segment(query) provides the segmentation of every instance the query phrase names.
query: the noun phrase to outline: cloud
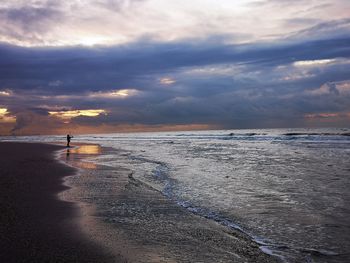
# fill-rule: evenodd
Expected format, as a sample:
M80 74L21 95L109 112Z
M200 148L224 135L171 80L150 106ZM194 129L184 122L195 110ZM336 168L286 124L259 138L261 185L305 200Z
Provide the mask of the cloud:
M176 80L170 77L165 77L161 78L159 82L164 85L170 85L176 83Z
M11 96L11 92L9 91L4 90L0 90L0 96Z
M348 18L341 19L322 22L310 27L301 30L291 34L287 37L290 39L306 39L306 38L315 40L319 39L340 38L345 38L349 35L350 31L350 19Z
M314 96L327 95L332 95L330 94L337 95L350 95L350 80L343 80L345 81L333 82L328 82L322 85L320 88L309 91L307 91L307 94L316 95Z
M341 115L338 113L319 113L315 114L307 114L306 113L305 118L332 118L338 117Z
M346 125L346 123L349 123L350 119L350 112L319 112L321 113L317 113L305 114L304 119L305 117L305 122L310 125L315 125L315 124L319 126L321 124L326 127L333 125L341 126L338 124Z
M117 90L106 92L98 91L100 92L93 92L87 95L90 97L93 98L115 99L124 99L129 97L134 96L140 93L138 90L134 89L119 89L121 90Z
M319 66L326 65L331 63L335 63L336 61L336 59L322 59L320 60L314 60L298 61L294 62L293 65L298 67L302 67Z
M228 64L245 65L251 69L260 67L265 68L288 64L298 61L322 60L326 61L340 57L346 58L350 56L349 39L332 39L290 44L266 44L228 45L219 43L209 44L204 41L199 43L186 42L172 43L141 43L137 42L127 47L123 46L91 48L76 47L58 48L23 48L4 45L0 46L0 54L2 58L0 65L3 69L0 81L0 88L10 88L14 90L39 90L43 92L58 93L78 93L82 91L107 91L126 88L131 86L135 89L143 90L157 87L154 82L155 78L162 78L169 73L181 70L212 65ZM52 84L56 85L53 90Z
M60 118L64 120L68 120L81 116L92 117L96 117L102 114L107 114L106 110L100 109L89 109L87 110L74 110L54 111L50 111L48 112L50 116L51 115Z
M62 22L65 17L65 15L57 1L43 1L39 2L29 1L24 4L12 4L12 2L5 1L0 7L0 21L1 25L0 32L0 41L3 41L18 44L23 44L38 43L42 45L47 42L46 36L51 33L50 32L58 23Z
M80 109L105 109L109 115L102 114L94 118L79 116L69 119L69 126L76 125L90 131L87 127L93 126L100 127L104 122L109 131L122 125L157 126L189 125L193 123L227 128L272 127L287 125L303 126L305 120L304 115L330 111L349 111L350 98L346 95L350 52L347 39L331 39L297 43L260 43L241 45L229 45L222 43L203 42L195 43L191 41L175 43L139 42L126 46L100 47L88 48L84 47L26 48L4 45L0 46L0 54L3 58L0 62L0 66L4 70L0 78L0 90L11 90L11 96L0 96L0 103L5 106L16 116L20 116L15 132L34 131L34 123L47 123L47 127L57 131L67 120L53 116L50 112L75 112ZM336 90L346 96L339 96L328 88L319 88L326 83L336 83ZM321 100L317 98L316 93L328 92Z
M52 6L36 7L24 6L19 8L4 8L0 9L0 17L5 20L7 25L16 25L21 28L25 32L32 32L37 30L42 29L47 27L47 22L53 20L61 18L62 14L58 10L51 7Z
M108 10L111 10L117 12L125 11L126 10L135 7L135 5L139 4L148 0L96 0L95 3L95 4L100 6Z
M46 0L37 1L3 0L0 4L1 40L8 43L24 46L55 46L78 45L91 45L100 44L104 45L127 44L145 38L164 42L179 41L190 38L199 39L206 39L210 36L226 35L226 42L231 43L251 43L261 40L275 40L287 35L297 34L309 37L316 34L329 35L347 28L339 24L348 17L349 2L341 0L330 1L323 0L315 2L311 1L258 1L254 0L240 1L219 0L215 2L206 0L193 0L189 2L185 0L170 1L162 0L78 0L64 1ZM336 16L339 21L330 21ZM329 30L324 29L329 22ZM315 26L310 32L310 26Z
M10 114L10 113L7 108L0 108L0 123L12 123L16 121L16 117Z
M330 6L328 1L315 2L305 1L232 1L220 0L214 4L210 1L189 1L181 0L176 2L159 0L131 1L124 0L52 1L18 1L0 2L0 20L5 26L0 29L0 91L0 105L16 119L16 123L6 123L7 132L11 127L16 134L65 132L68 128L83 132L126 130L157 129L181 127L194 128L193 123L196 127L237 128L292 126L308 125L310 121L323 118L304 118L308 114L318 114L350 112L349 75L350 55L349 21L345 12L349 4L341 0ZM85 116L89 110L100 110L95 117ZM345 118L333 118L334 124L344 124Z

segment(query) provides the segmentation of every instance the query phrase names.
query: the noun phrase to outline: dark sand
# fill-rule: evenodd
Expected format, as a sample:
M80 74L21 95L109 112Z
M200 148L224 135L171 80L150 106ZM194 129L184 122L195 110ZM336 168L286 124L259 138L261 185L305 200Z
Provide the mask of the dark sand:
M121 262L125 260L104 252L102 248L85 237L76 226L80 216L79 209L72 203L57 200L56 194L68 188L62 185L63 177L74 174L75 170L56 161L54 157L54 152L64 148L59 146L40 144L32 144L5 142L0 142L0 149L0 262L109 262L113 261Z

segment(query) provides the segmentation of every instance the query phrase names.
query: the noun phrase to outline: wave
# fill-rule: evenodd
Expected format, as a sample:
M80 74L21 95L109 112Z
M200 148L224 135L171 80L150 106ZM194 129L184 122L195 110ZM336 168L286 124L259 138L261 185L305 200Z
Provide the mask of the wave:
M312 133L293 132L289 133L286 133L281 135L288 136L350 136L350 132L340 133Z
M210 209L195 205L189 201L183 200L176 195L174 189L176 182L168 176L169 171L169 167L164 163L159 162L147 159L141 158L144 161L148 161L159 165L153 170L153 177L158 181L163 182L163 189L158 189L142 180L138 179L140 182L161 193L169 199L193 214L207 219L229 228L240 232L247 236L251 240L257 244L262 252L279 258L284 262L289 262L288 258L288 254L294 257L297 253L308 262L312 262L311 257L331 257L342 256L342 254L329 250L298 247L294 247L288 244L281 244L269 239L257 236L243 227L233 219Z

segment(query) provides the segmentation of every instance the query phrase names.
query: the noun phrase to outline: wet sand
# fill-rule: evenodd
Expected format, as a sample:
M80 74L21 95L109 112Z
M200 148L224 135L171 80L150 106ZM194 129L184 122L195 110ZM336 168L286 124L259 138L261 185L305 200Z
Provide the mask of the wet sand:
M83 146L66 151L62 146L43 144L9 143L3 141L0 145L0 205L1 209L0 226L0 262L238 262L276 262L275 258L265 254L244 234L193 214L164 197L160 192L136 179L131 172L121 167L117 169L99 165L87 161L89 156L106 153L110 150L96 146ZM72 168L55 159L58 150L63 150L62 161L78 169Z
M266 262L277 262L276 258L263 253L255 243L247 236L239 231L225 227L213 221L194 214L165 197L162 193L134 177L131 171L123 168L108 167L94 163L89 157L104 154L115 156L121 156L124 152L115 152L115 150L96 146L84 146L79 150L71 150L62 160L68 164L80 169L79 174L66 180L71 189L62 193L61 198L78 203L86 216L82 218L83 231L93 240L98 243L103 244L107 250L113 253L116 247L122 247L120 254L131 262Z
M62 184L64 177L76 173L75 169L69 167L55 160L54 152L65 147L44 144L0 142L0 232L0 262L125 262L123 258L107 253L104 248L88 239L77 227L77 222L81 221L81 213L75 204L59 200L56 194L68 188Z

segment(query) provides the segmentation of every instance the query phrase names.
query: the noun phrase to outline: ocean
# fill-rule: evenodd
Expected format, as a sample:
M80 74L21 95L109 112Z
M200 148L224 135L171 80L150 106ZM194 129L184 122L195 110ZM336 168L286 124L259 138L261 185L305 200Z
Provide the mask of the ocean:
M72 145L77 142L98 144L109 150L101 154L89 157L88 162L113 168L122 167L131 171L134 178L161 192L167 199L197 215L243 232L256 242L264 252L275 256L286 262L350 262L350 129L333 129L281 129L223 130L172 132L129 133L78 135L72 139ZM33 141L50 142L65 141L65 136L26 136L24 137L2 137L0 140Z

